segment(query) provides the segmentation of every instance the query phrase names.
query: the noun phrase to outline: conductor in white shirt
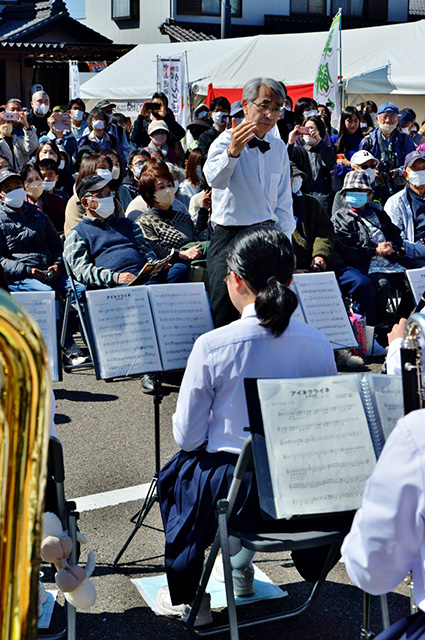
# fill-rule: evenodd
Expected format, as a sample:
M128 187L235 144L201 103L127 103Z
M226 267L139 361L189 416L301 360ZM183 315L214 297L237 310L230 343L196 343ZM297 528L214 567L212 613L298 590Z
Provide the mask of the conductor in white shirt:
M210 283L210 296L216 326L222 326L236 319L238 315L229 298L224 280L227 272L226 254L229 244L240 231L255 224L278 226L290 239L296 225L293 217L289 159L284 142L270 133L284 110L285 91L280 83L270 78L255 78L244 85L242 104L245 117L242 123L232 120L232 128L225 131L212 143L203 171L208 183L212 188L212 213L211 220L214 230L207 258L207 265Z

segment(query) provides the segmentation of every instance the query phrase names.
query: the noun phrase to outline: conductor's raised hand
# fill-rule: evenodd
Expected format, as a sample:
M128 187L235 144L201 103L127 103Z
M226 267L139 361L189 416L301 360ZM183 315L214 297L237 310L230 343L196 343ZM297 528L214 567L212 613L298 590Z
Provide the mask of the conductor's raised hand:
M256 128L256 123L244 121L238 125L236 118L232 118L232 125L231 142L228 149L229 153L232 157L237 157L245 147L249 140L250 140L254 137Z

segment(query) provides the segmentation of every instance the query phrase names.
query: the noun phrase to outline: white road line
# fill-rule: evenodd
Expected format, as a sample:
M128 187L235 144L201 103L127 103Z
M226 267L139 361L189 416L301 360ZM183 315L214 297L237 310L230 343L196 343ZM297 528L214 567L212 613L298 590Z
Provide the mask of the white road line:
M77 511L82 512L103 508L131 501L142 500L145 498L150 485L150 483L147 483L121 489L90 495L74 499L77 505Z

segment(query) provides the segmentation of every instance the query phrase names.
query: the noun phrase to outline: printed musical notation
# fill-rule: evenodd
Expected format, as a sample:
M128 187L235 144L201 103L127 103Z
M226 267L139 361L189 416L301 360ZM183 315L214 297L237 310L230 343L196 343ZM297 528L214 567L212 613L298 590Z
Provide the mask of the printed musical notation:
M16 301L27 309L39 326L42 335L47 349L50 374L53 381L59 381L59 369L57 335L56 316L56 303L54 291L42 291L38 292L11 292Z
M107 378L184 368L195 341L199 335L213 329L213 325L206 292L202 283L138 286L119 291L102 290L87 293L88 306L96 344L96 350L101 378Z
M329 339L334 349L358 346L347 314L347 313L334 272L324 272L326 273L294 274L294 287L306 322L323 332Z
M365 413L360 395L358 382L355 376L337 376L333 377L286 380L258 380L258 390L261 406L277 517L287 517L312 513L324 513L355 509L360 506L365 484L374 467L376 459Z
M406 270L408 281L415 299L415 303L418 304L425 290L425 267L422 268Z

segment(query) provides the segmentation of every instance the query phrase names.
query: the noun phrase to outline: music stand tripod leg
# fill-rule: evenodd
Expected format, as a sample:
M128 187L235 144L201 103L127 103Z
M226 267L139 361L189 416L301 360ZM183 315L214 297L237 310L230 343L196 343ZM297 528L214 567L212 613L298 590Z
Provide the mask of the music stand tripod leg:
M160 407L163 397L161 394L161 381L160 374L151 374L154 379L154 423L155 445L155 472L146 496L143 502L141 509L130 520L135 524L133 529L126 541L114 560L113 565L115 567L137 532L142 525L154 504L158 501L157 488L157 482L160 470Z

